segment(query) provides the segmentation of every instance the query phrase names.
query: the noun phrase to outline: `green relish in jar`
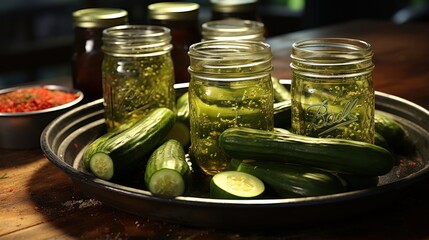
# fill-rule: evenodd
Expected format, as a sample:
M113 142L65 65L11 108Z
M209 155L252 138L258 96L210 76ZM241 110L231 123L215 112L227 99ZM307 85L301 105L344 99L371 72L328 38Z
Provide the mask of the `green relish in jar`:
M170 43L171 38L169 29L161 26L139 25L122 25L103 30L103 50L105 54L102 66L103 88L103 95L105 108L106 122L108 130L113 129L131 118L137 118L154 108L161 107L166 107L174 110L175 106L174 77L173 63L170 53L172 46Z

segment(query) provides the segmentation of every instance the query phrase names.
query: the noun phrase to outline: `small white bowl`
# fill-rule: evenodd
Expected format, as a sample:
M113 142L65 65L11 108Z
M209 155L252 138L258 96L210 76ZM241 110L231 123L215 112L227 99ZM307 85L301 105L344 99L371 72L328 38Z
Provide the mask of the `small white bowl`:
M45 127L53 120L61 115L77 106L82 100L84 96L81 91L74 89L56 85L27 85L23 86L15 87L0 90L0 95L20 89L25 88L43 87L54 90L58 90L66 92L76 93L80 96L73 101L62 105L42 110L27 112L8 113L0 112L0 148L11 149L33 149L40 148L40 136Z

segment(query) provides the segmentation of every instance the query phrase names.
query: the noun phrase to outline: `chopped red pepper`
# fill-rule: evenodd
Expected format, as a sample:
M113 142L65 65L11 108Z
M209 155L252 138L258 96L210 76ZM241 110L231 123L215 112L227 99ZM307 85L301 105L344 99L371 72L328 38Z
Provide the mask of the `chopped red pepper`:
M43 87L27 87L29 88L24 88L14 91L6 93L0 95L0 112L6 113L27 112L36 111L50 108L62 105L72 101L78 98L80 96L76 93L72 93L59 90L51 89Z

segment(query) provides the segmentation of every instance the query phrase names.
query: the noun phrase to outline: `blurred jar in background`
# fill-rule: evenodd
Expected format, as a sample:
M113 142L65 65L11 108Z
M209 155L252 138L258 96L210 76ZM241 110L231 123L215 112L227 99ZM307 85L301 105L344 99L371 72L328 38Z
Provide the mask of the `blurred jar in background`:
M201 38L198 19L199 19L199 4L188 2L162 2L158 3L155 3L148 6L149 18L148 22L152 25L158 25L166 27L170 29L172 38L171 42L173 46L172 52L171 53L174 64L175 78L175 83L189 82L190 76L188 72L189 62L188 51L190 46L194 43L199 42Z
M223 40L227 41L244 40L261 41L265 41L264 32L265 31L264 26L262 22L248 20L234 19L224 19L220 20L216 20L207 22L202 24L202 41L213 40Z
M213 40L233 41L240 40L258 41L265 42L265 28L263 23L258 21L247 20L237 19L223 19L221 20L215 20L206 22L202 24L202 41ZM290 100L291 96L289 90L287 89L280 83L278 78L272 76L271 79L273 84L274 92L274 98L275 102L280 102Z
M172 48L170 31L167 27L146 25L122 25L109 28L103 31L103 45L102 49L105 55L102 64L103 94L107 129L111 130L133 118L138 118L153 108L164 107L169 108L174 111L175 107L174 75L173 64L170 52Z
M211 14L211 20L217 20L231 18L236 18L240 19L249 20L260 21L261 19L260 15L259 10L258 0L210 0Z
M87 102L95 100L103 97L102 90L102 85L101 68L103 57L103 53L101 49L102 43L102 31L107 28L128 23L128 14L125 10L108 8L90 8L86 9L83 9L73 12L75 40L74 41L74 50L72 58L72 73L73 87L80 90L84 93L84 101Z

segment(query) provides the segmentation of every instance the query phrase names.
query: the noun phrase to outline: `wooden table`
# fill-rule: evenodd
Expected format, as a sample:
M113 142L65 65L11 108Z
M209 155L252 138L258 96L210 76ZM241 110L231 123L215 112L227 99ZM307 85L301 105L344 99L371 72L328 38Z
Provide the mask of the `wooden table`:
M29 150L17 151L0 149L0 239L124 239L128 238L151 239L318 239L342 239L346 238L379 239L420 239L429 237L427 222L429 215L429 199L427 195L429 180L424 179L407 189L405 196L394 200L394 205L371 214L332 223L315 226L303 226L296 228L287 228L276 231L255 231L238 232L215 229L202 229L161 222L128 214L104 205L100 202L87 196L76 187L65 173L58 169L45 158L41 150ZM429 109L429 23L419 24L395 25L389 22L357 21L333 26L297 32L269 39L274 54L273 63L274 67L273 74L279 78L290 79L289 58L291 44L298 40L316 37L349 37L365 40L373 44L375 65L374 78L376 90L392 94L409 100Z

